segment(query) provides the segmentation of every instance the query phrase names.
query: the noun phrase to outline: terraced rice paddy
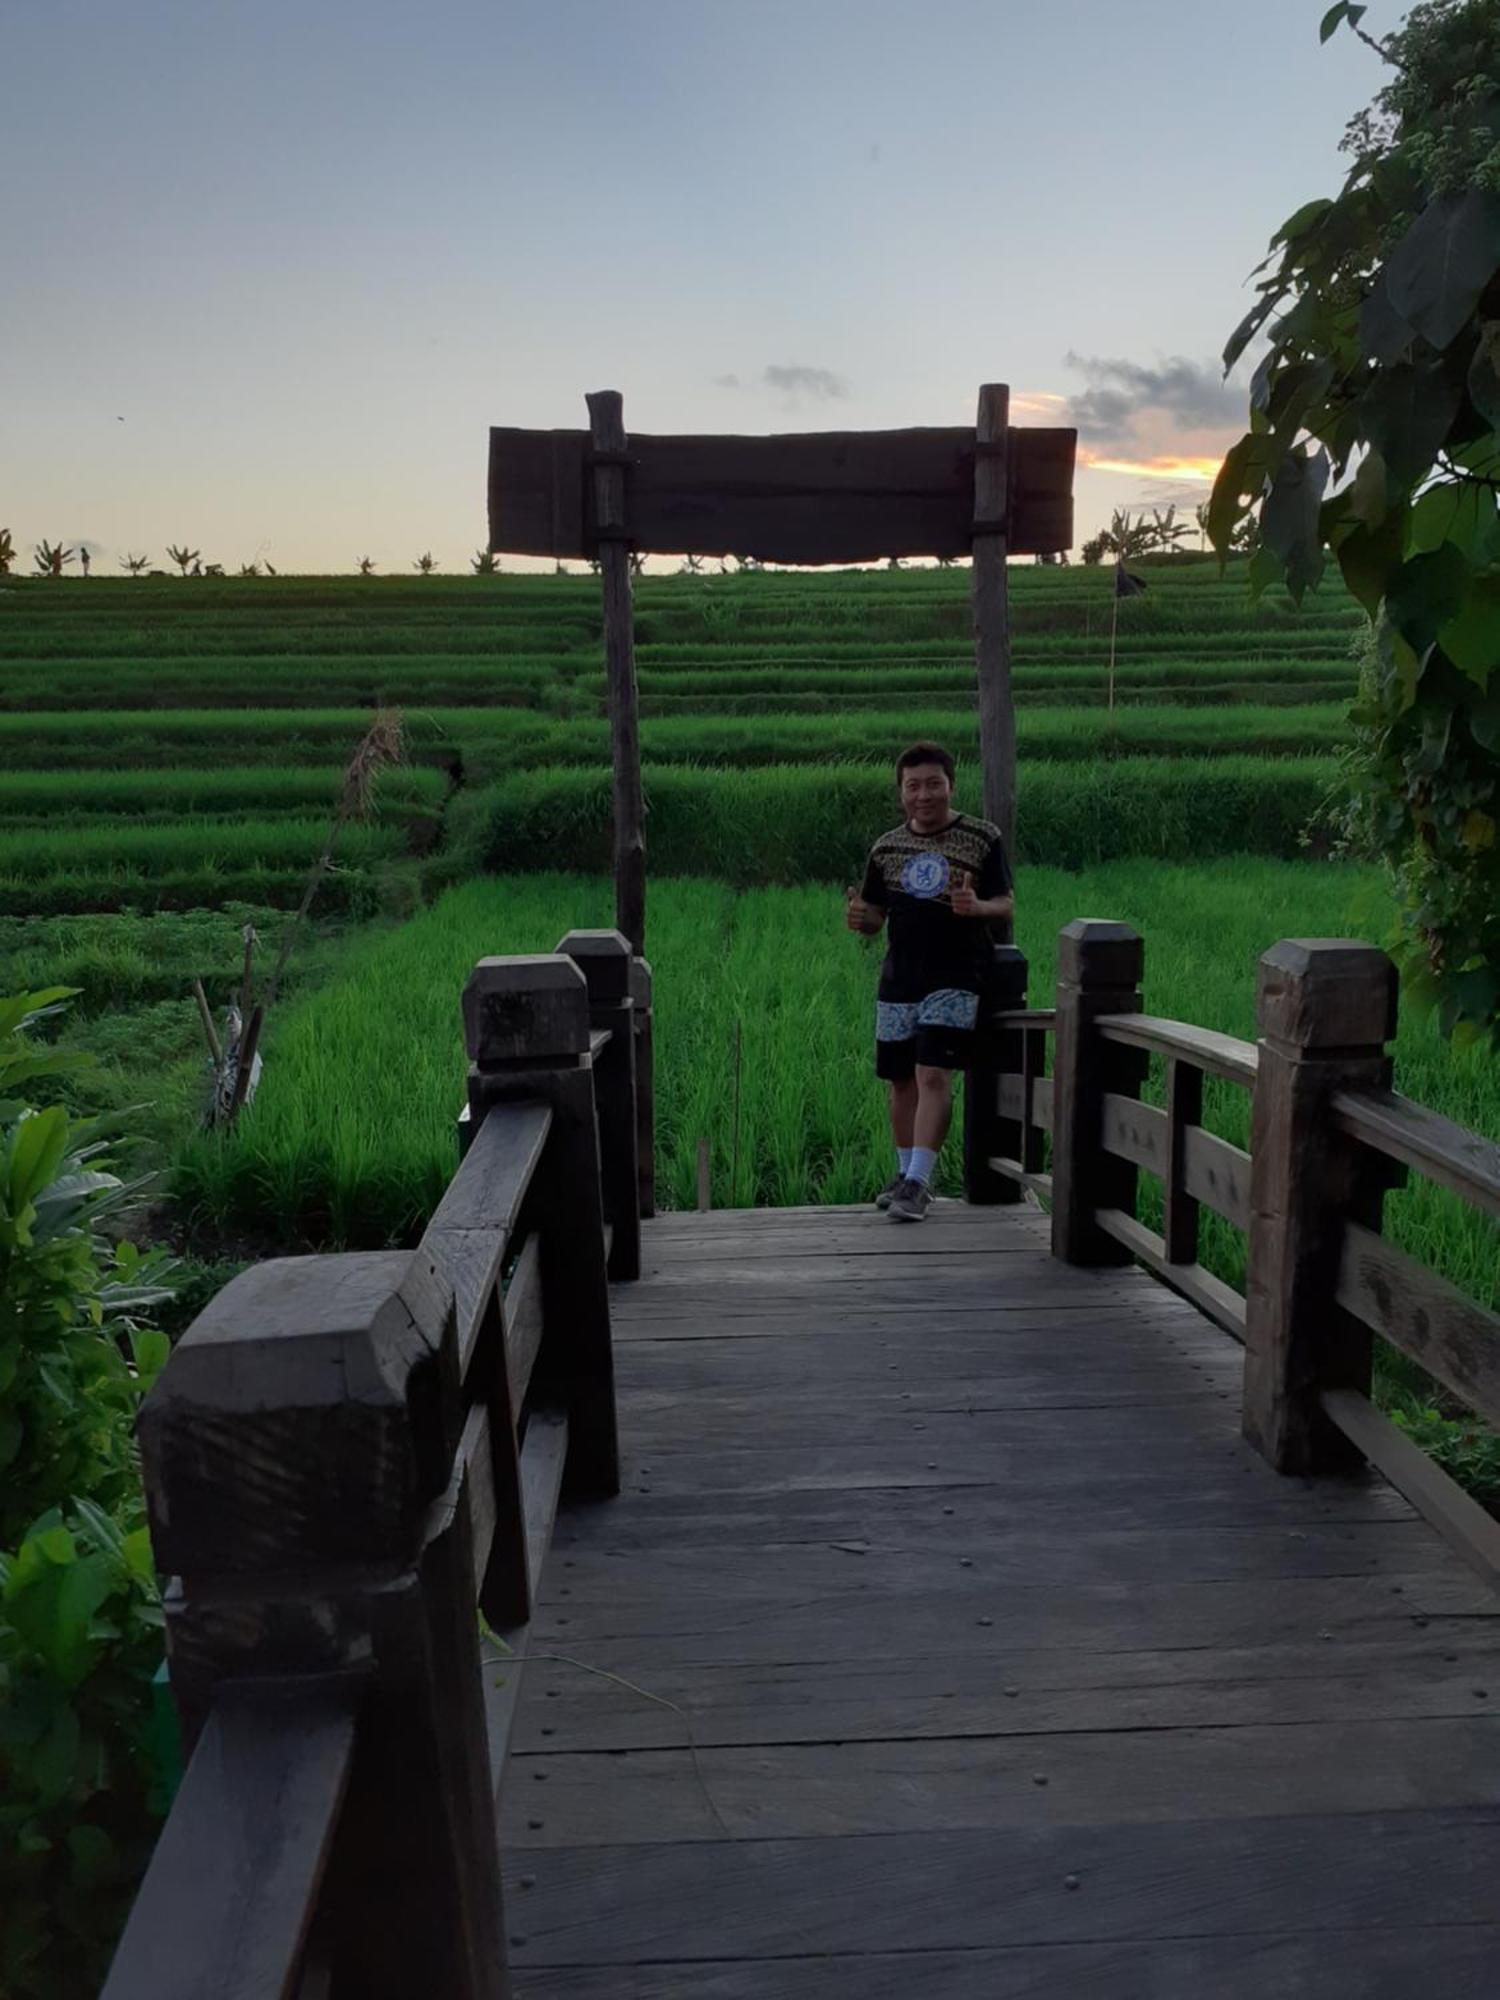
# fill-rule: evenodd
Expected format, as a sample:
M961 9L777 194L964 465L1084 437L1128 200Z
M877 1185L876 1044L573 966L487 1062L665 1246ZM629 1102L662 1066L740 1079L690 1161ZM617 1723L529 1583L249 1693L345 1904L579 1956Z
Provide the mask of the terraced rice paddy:
M99 1084L105 1101L193 1094L198 1029L187 982L198 974L218 1002L233 990L247 920L273 953L320 848L344 763L378 703L403 708L410 762L381 779L371 820L346 827L314 906L323 939L293 961L292 980L332 962L351 925L390 923L475 874L565 868L594 875L608 863L609 795L597 583L590 576L489 578L7 581L0 591L0 985L64 978L85 988L73 1034L107 1050L119 1073ZM1335 780L1361 616L1343 593L1328 591L1299 612L1284 596L1252 605L1240 573L1183 560L1147 568L1148 594L1121 607L1114 711L1105 703L1112 579L1106 570L1018 568L1013 571L1021 862L1079 868L1119 860L1184 863L1233 853L1296 861L1302 830ZM966 572L934 570L646 578L637 589L637 624L652 873L741 886L842 881L890 812L889 761L906 740L929 734L951 743L975 801L977 753ZM298 1004L269 1028L263 1120L282 1115ZM825 1184L813 1149L752 1184L764 1200ZM547 933L579 919L560 907Z
M194 1250L400 1240L416 1229L448 1172L461 1074L456 992L480 952L545 948L573 924L608 922L609 777L597 585L591 577L5 582L0 585L0 991L60 982L83 989L67 1034L101 1059L78 1101L119 1111L177 1193L161 1224ZM960 804L978 806L977 747L966 572L646 578L637 590L637 625L651 876L649 948L659 976L660 1183L669 1202L691 1199L698 1137L710 1139L716 1201L853 1200L886 1173L884 1119L866 1064L873 956L842 930L836 891L891 813L890 760L908 740L935 735L960 758ZM1285 933L1384 935L1390 919L1377 875L1320 860L1304 829L1338 780L1361 614L1336 588L1297 610L1283 597L1252 605L1241 573L1183 560L1145 566L1149 593L1122 606L1113 708L1106 699L1111 575L1095 569L1013 569L1021 938L1045 993L1057 925L1084 909L1136 922L1147 938L1150 1006L1247 1033L1256 953ZM232 1142L195 1135L204 1070L190 980L200 977L216 1008L235 992L246 924L274 956L323 841L346 758L381 704L402 708L409 762L382 778L369 821L345 827L268 1031L261 1098ZM1450 1051L1413 1015L1398 1052L1406 1088L1466 1123L1500 1136L1500 1089L1492 1063ZM1494 1230L1426 1189L1392 1205L1395 1230L1482 1297L1500 1266ZM1232 1276L1241 1247L1225 1231L1206 1254ZM1244 1107L1228 1100L1212 1114L1238 1139ZM737 1127L729 1066L737 1037L743 1074Z

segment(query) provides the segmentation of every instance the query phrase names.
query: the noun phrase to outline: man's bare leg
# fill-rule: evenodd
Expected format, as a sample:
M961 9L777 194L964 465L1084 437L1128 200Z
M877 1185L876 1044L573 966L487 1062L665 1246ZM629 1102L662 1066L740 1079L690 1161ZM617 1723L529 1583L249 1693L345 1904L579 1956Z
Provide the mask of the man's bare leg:
M915 1075L917 1100L911 1144L938 1153L945 1141L951 1121L953 1105L952 1073L947 1070L918 1064Z
M889 1082L890 1121L893 1139L898 1151L908 1150L914 1143L914 1131L918 1112L919 1092L917 1077Z

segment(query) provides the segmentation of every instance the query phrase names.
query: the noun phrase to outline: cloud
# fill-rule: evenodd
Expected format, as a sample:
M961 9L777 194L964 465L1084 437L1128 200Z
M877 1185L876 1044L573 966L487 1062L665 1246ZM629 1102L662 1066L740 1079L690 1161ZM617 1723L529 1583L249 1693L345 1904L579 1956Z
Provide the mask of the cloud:
M847 397L849 390L847 382L831 370L798 364L772 365L765 367L762 379L767 387L792 396L806 395L816 400L840 400Z
M1085 375L1089 386L1069 401L1069 412L1084 444L1095 447L1140 447L1143 432L1159 432L1165 426L1180 431L1227 431L1243 429L1245 418L1244 390L1223 381L1216 365L1172 356L1153 368L1124 359L1091 357L1068 352L1065 363Z
M851 393L846 379L829 369L801 364L770 364L757 376L744 378L733 372L722 373L712 378L715 387L727 390L769 391L784 397L794 404L803 398L819 401L843 400Z

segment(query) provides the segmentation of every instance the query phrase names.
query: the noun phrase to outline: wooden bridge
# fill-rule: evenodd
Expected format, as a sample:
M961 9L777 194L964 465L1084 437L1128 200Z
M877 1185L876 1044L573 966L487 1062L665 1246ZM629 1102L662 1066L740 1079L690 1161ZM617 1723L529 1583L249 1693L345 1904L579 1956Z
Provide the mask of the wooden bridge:
M550 958L481 960L463 998L471 1068L464 1161L416 1252L279 1260L238 1277L185 1336L144 1411L142 1438L175 1690L193 1755L106 1988L107 2000L501 2000L926 2000L1490 1996L1500 1983L1499 1528L1370 1404L1371 1333L1393 1342L1479 1411L1500 1415L1500 1322L1381 1237L1382 1195L1411 1169L1500 1216L1500 1150L1391 1092L1392 968L1366 945L1286 942L1263 959L1255 1046L1141 1013L1142 941L1118 924L1076 923L1062 934L1056 1007L1001 1015L968 1092L967 1203L940 1203L918 1230L851 1208L652 1216L650 974L617 933L573 933ZM1202 1206L1248 1232L1243 1298L1198 1264ZM1248 1153L1203 1128L1205 1077L1252 1092ZM1137 1219L1140 1170L1162 1180L1162 1233ZM1140 1099L1150 1057L1165 1059L1165 1107Z

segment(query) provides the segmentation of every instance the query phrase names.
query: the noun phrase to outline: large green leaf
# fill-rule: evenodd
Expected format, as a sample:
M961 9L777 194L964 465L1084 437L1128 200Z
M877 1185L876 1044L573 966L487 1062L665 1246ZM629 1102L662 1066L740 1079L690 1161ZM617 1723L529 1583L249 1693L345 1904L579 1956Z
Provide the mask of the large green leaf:
M1462 553L1449 542L1435 550L1409 558L1393 572L1387 587L1385 606L1390 622L1416 653L1423 654L1436 642L1440 627L1460 613L1470 588L1472 572Z
M1291 244L1310 233L1313 228L1335 206L1330 198L1318 198L1304 204L1284 223L1271 240L1273 245Z
M1389 257L1384 274L1390 301L1396 312L1440 351L1446 350L1472 317L1483 292L1500 265L1500 196L1484 188L1473 188L1461 195L1446 195L1433 200L1416 219Z
M1354 0L1336 0L1336 4L1328 9L1320 23L1320 43L1326 43L1346 20L1351 28L1356 26L1367 10L1364 4L1354 4Z
M19 1216L49 1182L65 1154L69 1137L67 1112L62 1106L53 1106L23 1119L15 1133L10 1156L9 1200L11 1214Z
M1360 349L1365 358L1383 364L1389 364L1407 356L1417 336L1413 328L1397 311L1391 301L1385 272L1381 271L1361 305L1358 320Z
M1394 512L1379 519L1373 526L1359 521L1337 541L1336 555L1345 584L1368 614L1374 618L1385 594L1388 578L1403 560L1404 518L1402 512Z
M1311 454L1300 445L1288 453L1277 468L1261 514L1262 543L1281 561L1288 590L1298 602L1305 590L1318 582L1325 564L1319 526L1319 510L1329 471L1328 456L1321 450Z
M1381 370L1360 404L1369 438L1381 454L1392 481L1398 485L1413 485L1430 474L1463 400L1463 387L1435 356Z
M1461 671L1481 687L1487 687L1500 666L1500 574L1491 573L1474 579L1460 605L1440 627L1437 635L1444 652Z
M1230 535L1247 504L1259 499L1264 492L1273 457L1278 448L1271 437L1261 434L1246 434L1227 452L1211 492L1206 519L1210 539L1221 554L1227 549Z
M1468 375L1468 391L1475 408L1492 429L1500 433L1500 320L1481 321L1478 340Z
M1226 374L1231 370L1273 310L1279 293L1269 288L1244 317L1227 342L1222 357Z
M1430 553L1446 542L1453 544L1477 570L1500 560L1500 518L1495 495L1488 487L1442 480L1425 491L1410 510L1406 554Z
M85 1676L95 1654L90 1632L97 1612L109 1596L113 1585L113 1565L109 1557L98 1553L62 1563L53 1561L35 1539L28 1539L20 1548L5 1587L5 1610L17 1634L67 1686L76 1686Z

